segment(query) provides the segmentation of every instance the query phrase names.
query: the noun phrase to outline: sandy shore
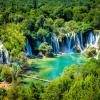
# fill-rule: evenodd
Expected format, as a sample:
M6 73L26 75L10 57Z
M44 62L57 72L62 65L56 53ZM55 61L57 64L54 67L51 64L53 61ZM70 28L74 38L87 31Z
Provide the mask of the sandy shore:
M62 54L57 54L59 55L54 56L56 57L50 58L44 56L42 59L36 58L32 59L28 59L28 62L29 64L35 62L42 61L40 62L44 61L42 62L47 61L51 61L60 56L62 56Z
M47 61L51 61L55 59L56 57L55 58L51 58L43 57L43 59L36 59L38 58L32 59L28 59L28 63L39 62L37 61L41 62L44 61L42 62Z
M10 88L11 84L7 82L0 82L0 88L2 89L6 89L6 90Z

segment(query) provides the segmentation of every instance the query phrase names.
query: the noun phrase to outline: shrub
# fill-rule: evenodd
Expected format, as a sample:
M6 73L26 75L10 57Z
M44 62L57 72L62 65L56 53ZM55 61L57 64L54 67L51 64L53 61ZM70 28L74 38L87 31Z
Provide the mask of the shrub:
M3 98L7 95L7 91L4 89L0 89L0 100L6 100Z
M96 49L94 47L90 47L89 49L88 47L84 53L85 56L88 57L94 57L97 53L96 54Z
M25 94L26 96L25 92L25 88L22 86L18 86L14 84L7 92L7 94L8 100L27 100Z
M2 69L1 76L6 80L4 81L11 82L12 81L12 77L11 68L10 68L6 66L5 65Z
M28 66L27 58L24 52L22 52L17 56L15 61L23 68Z

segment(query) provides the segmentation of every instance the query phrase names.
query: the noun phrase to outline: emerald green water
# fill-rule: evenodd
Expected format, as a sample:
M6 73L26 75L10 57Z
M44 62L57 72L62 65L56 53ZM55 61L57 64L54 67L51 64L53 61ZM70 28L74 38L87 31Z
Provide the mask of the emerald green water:
M37 75L39 77L52 80L60 76L62 73L65 67L69 67L74 64L80 65L81 64L85 63L86 61L84 57L82 55L78 54L65 54L63 55L62 55L59 57L52 59L54 60L48 61L43 61L37 60L36 65L35 63L36 68L39 68L37 72L35 73L34 71L35 75Z

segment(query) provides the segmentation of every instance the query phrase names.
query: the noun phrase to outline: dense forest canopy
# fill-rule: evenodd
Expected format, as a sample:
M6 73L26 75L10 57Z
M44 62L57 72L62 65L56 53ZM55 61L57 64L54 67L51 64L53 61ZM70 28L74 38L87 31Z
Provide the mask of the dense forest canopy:
M32 50L37 50L36 41L39 40L43 42L42 39L44 36L49 41L51 34L52 36L52 31L56 33L60 43L61 42L62 42L63 33L66 34L71 33L69 34L73 34L73 32L77 32L75 33L81 32L83 33L89 30L98 30L95 32L99 32L100 26L100 0L48 0L50 1L44 0L0 0L0 39L13 57L17 55L22 51L25 51L25 40L27 37L30 41L32 48Z
M14 63L9 67L3 64L0 65L0 81L2 81L2 77L6 82L10 83L11 87L8 89L0 89L0 100L100 100L100 39L98 38L100 33L100 0L0 0L0 44L2 40L2 42L5 47L9 52L11 62L17 62L21 68L16 67L16 63ZM99 39L98 47L94 48L88 48L87 52L85 54L90 56L93 57L97 55L98 56L98 60L94 59L95 58L91 59L88 63L81 65L74 65L68 69L64 69L64 75L46 84L37 82L32 80L32 82L28 83L28 85L23 83L23 79L25 79L20 75L24 72L24 68L29 67L27 62L28 56L27 58L25 54L26 48L25 48L28 42L31 45L27 47L33 50L34 51L39 50L44 52L44 56L48 53L53 56L55 56L51 52L54 48L50 43L49 45L50 39L54 40L56 34L57 37L56 40L59 45L55 45L58 46L63 44L62 43L65 37L68 43L70 36L74 37L74 32L77 36L71 40L75 41L76 38L77 40L78 34L82 36L83 36L83 46L86 46L86 36L90 37L88 40L90 41L91 39L90 35L93 35L96 33L97 39ZM41 44L38 48L37 44L37 41L42 43ZM87 33L92 32L89 36L89 34ZM63 36L65 35L66 37ZM46 39L47 41L44 40ZM98 52L95 51L97 50Z
M83 33L89 31L87 30L92 30L92 31L96 30L96 32L100 32L99 30L100 28L100 0L48 0L50 1L44 0L0 0L0 39L13 57L17 55L22 51L25 51L25 42L27 37L30 41L29 41L33 51L38 49L37 46L36 41L41 40L39 41L43 42L42 39L44 36L48 41L45 42L51 41L49 39L53 32L55 32L57 36L60 43L61 44L63 36L63 34L73 34L73 32L79 33L77 32ZM9 46L7 45L10 44Z

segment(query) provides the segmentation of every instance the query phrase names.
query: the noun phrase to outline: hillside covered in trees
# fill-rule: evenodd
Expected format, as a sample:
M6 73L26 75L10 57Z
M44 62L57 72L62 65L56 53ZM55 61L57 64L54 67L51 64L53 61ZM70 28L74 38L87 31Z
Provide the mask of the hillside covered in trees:
M100 100L100 0L0 0L0 100ZM54 66L54 69L58 69L58 65L63 65L63 63L68 62L67 67L64 67L63 71L59 76L53 80L42 81L41 77L36 74L40 72L40 75L45 75L45 70L49 73L51 62L48 60L53 60L56 62L52 62ZM76 54L83 55L87 59L81 64L80 58L85 59L80 56L76 56L76 58L73 55L67 59L62 62L63 60L60 61L60 59L63 59L63 54L69 55L73 53ZM31 77L35 76L35 79L30 78L26 78L25 75ZM76 63L73 65L73 59L77 59L76 60ZM3 82L6 83L7 87L3 84L5 86L1 86ZM56 75L56 70L54 70L52 74ZM44 64L41 68L39 64ZM46 68L44 67L45 63L47 64ZM72 62L71 67L69 62ZM36 60L40 58L42 60ZM61 57L59 60L59 55ZM41 74L41 69L43 71Z
M62 44L62 40L64 40L64 38L63 34L73 34L73 32L78 33L84 33L83 36L83 37L86 37L88 31L93 31L97 33L99 32L100 26L100 5L99 0L74 0L49 0L51 1L43 0L0 0L0 39L8 50L9 50L11 56L17 56L21 51L25 51L26 38L27 39L28 39L34 53L34 50L38 50L38 47L39 43L46 41L47 42L50 44L50 37L53 36L53 32L57 34L56 35L61 46ZM83 43L84 42L86 41L85 38L84 39ZM55 49L54 47L53 45L53 49ZM39 42L38 44L37 41Z

